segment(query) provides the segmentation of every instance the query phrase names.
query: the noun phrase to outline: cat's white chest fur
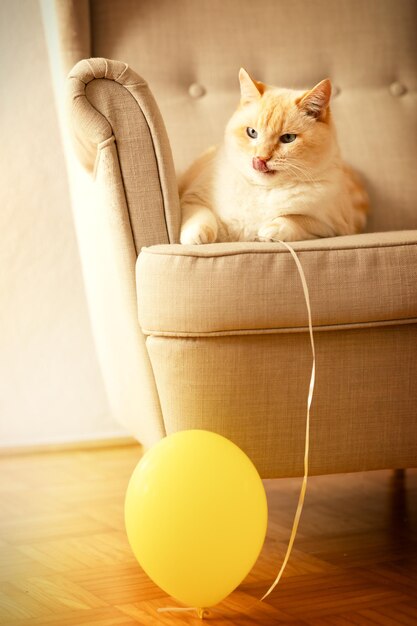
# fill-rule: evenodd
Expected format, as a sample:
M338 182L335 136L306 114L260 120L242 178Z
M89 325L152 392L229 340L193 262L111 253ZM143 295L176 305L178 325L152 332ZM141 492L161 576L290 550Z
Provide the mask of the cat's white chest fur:
M262 223L278 215L278 208L285 203L285 194L277 192L277 190L269 190L256 186L249 186L235 180L230 176L228 184L225 180L215 190L213 206L214 212L223 227L220 229L219 236L220 240L254 240Z
M296 212L297 208L305 214L307 210L305 199L308 192L310 210L314 210L314 206L320 195L320 189L309 184L310 189L306 189L307 185L303 184L268 187L254 184L246 180L241 173L230 167L226 167L223 160L221 169L217 166L215 173L216 182L213 193L212 208L220 224L218 236L218 241L253 241L259 238L259 232L262 227L278 217L287 215Z

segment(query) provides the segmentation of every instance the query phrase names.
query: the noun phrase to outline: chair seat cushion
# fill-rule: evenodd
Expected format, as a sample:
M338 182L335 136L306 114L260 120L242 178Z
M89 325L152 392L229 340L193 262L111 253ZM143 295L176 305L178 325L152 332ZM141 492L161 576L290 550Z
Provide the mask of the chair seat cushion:
M186 337L306 331L308 322L305 301L297 268L288 250L280 243L237 242L196 246L162 245L143 248L137 262L138 307L139 321L144 333L150 335ZM346 236L292 243L304 270L310 294L313 322L316 331L417 322L417 230Z

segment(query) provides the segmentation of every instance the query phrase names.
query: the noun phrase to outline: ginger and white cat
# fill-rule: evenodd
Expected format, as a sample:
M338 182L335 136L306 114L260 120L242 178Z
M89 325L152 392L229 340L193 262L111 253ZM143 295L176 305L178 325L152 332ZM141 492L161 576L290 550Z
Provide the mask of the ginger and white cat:
M358 233L364 228L368 206L368 196L357 175L342 161L330 109L331 83L327 78L307 92L270 87L252 79L245 70L241 69L239 75L241 90L241 103L227 125L223 144L207 151L195 161L182 177L179 188L182 213L182 221L180 241L184 244L199 244L229 241L291 241Z

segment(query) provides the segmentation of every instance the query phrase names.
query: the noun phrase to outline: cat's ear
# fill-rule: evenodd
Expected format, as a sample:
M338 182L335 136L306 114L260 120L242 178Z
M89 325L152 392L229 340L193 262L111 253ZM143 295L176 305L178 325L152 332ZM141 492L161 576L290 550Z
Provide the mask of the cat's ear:
M264 92L265 86L262 82L253 80L245 70L242 67L239 72L239 77L241 93L241 104L247 104L259 100Z
M298 107L308 115L317 119L323 120L326 118L332 90L331 82L328 78L319 83L312 89L308 91L296 101Z

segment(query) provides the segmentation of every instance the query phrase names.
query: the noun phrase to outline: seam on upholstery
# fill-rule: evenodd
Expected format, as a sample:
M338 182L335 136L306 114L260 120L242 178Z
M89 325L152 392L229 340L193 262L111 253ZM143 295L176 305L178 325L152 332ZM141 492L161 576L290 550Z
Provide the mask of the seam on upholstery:
M96 149L96 154L94 162L93 173L92 171L93 180L95 181L97 176L97 172L101 155L101 150Z
M97 150L100 150L115 142L115 138L114 133L111 137L97 144Z
M124 68L120 74L114 79L115 81L119 82L124 73L126 72L129 67L130 66L126 63L124 63Z
M309 331L308 325L298 327L289 327L271 328L226 330L210 331L165 331L145 329L141 327L143 334L149 336L158 336L170 338L189 338L251 335L305 333ZM363 322L345 323L321 325L313 325L314 331L323 332L338 330L350 330L391 326L413 324L417 324L417 316L410 318L404 318Z
M94 164L93 173L93 179L95 180L102 150L107 147L113 143L115 143L115 138L113 134L111 137L97 144L96 156ZM136 246L134 241L133 234L132 230L132 239L136 255L137 253ZM123 182L121 174L120 165L119 161L119 170L122 182ZM127 200L125 194L126 205L127 207ZM130 222L130 214L129 216L129 224ZM128 213L129 215L129 210Z
M148 85L149 84L145 81L141 81L143 82L130 83L122 85L125 86L127 88L139 86L139 87L143 87L143 86L147 87Z
M89 83L87 83L78 76L75 75L70 73L67 78L70 79L74 79L80 82L86 86ZM72 96L73 100L74 99L77 97L82 94L80 94L77 96Z
M179 257L208 258L213 258L231 256L246 254L274 254L279 253L290 254L278 244L276 250L256 250L252 249L248 250L235 250L231 251L207 254L199 254L193 251L184 251L184 253L176 252L153 250L153 246L143 247L140 252L155 255L174 257ZM387 243L367 245L335 247L305 248L295 250L300 254L307 252L338 252L344 250L358 250L360 249L367 250L392 247L397 248L405 246L417 246L416 240L411 242ZM226 242L230 244L235 242ZM205 244L209 246L214 244Z
M97 78L93 69L91 65L91 64L87 58L86 61L89 67L94 78L95 79ZM90 80L89 82L91 82ZM87 84L86 82L85 84Z

